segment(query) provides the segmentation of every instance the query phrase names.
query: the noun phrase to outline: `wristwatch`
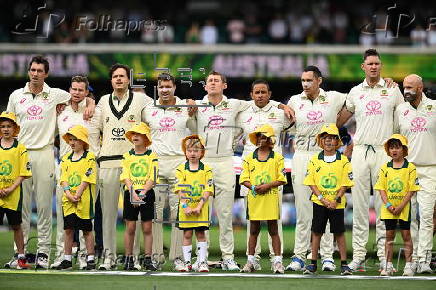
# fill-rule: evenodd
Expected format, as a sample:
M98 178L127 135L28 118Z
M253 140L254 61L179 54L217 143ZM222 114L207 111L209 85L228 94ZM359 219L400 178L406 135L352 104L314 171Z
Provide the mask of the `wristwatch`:
M337 203L341 203L341 197L336 197L335 200Z

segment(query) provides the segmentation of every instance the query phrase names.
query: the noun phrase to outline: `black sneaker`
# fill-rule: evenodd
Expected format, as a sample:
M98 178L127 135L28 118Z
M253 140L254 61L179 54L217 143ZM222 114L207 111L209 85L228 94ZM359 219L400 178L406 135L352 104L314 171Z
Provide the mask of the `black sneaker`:
M132 271L135 270L134 265L134 257L132 256L126 256L124 266L124 270L128 271Z
M303 270L303 274L308 275L306 274L312 275L316 273L317 269L317 265L313 264L310 264L306 266L304 272Z
M341 265L341 275L352 275L352 270L347 266L349 265Z
M38 253L37 257L36 258L36 269L48 269L48 258L47 254L43 253Z
M145 270L152 271L156 271L158 270L153 263L151 257L145 257L144 261L143 266L145 269Z
M96 269L96 265L95 260L89 260L91 261L87 261L87 265L85 269L88 270L94 270Z
M32 253L27 253L25 254L27 262L33 264L35 263L36 259L36 255Z
M72 262L67 260L63 260L60 265L55 269L59 270L72 270Z

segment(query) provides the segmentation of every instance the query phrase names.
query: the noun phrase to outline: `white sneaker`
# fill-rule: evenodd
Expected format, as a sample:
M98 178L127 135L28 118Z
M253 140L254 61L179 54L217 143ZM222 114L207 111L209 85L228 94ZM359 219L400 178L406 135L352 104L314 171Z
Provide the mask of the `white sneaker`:
M418 266L418 268L417 273L422 274L429 274L433 273L432 269L430 267L430 263L422 262L420 262Z
M11 260L4 265L4 268L10 269L14 269L17 268L18 262L18 254L15 254L11 259Z
M177 271L182 272L186 272L186 266L184 261L181 260L183 259L177 258L174 261L174 270Z
M411 262L406 262L403 272L403 276L414 276L414 272L415 272L413 268L413 263Z
M354 259L348 264L348 268L349 267L351 271L355 272L362 269L362 266L363 262L359 260L354 260Z
M79 269L82 270L86 270L87 266L86 255L85 253L81 253L78 255L78 259Z
M254 268L254 270L259 271L262 269L260 264L258 260L256 258L255 260L252 264Z
M322 261L322 271L326 271L331 272L335 271L336 267L334 261L335 260L330 259L326 259Z
M222 268L223 270L234 271L240 271L240 269L236 262L232 259L224 259L222 263Z
M191 266L191 270L197 272L199 267L200 261L199 263L198 258Z
M36 268L39 269L48 269L49 265L48 260L48 256L44 253L38 253L36 261Z
M380 272L384 269L386 268L386 259L381 259L379 265L379 272Z
M134 263L133 268L138 271L141 271L142 268L140 262L139 258L136 255L134 258Z
M198 268L198 272L209 272L209 267L206 261L204 261L200 263Z
M105 258L103 264L99 265L98 269L101 270L110 270L114 268L115 267L113 259L110 258L110 257L106 257L108 258Z
M283 262L276 262L272 264L272 269L273 273L278 274L284 274L284 267L282 263Z
M304 266L304 261L301 259L297 257L293 257L291 260L291 262L286 268L287 271L299 271L303 270Z
M385 267L381 270L380 275L381 276L392 276L394 272L393 264L390 262L386 263L388 264L385 263Z
M247 262L244 266L240 271L241 272L246 273L250 273L255 271L255 269L253 263L247 261Z

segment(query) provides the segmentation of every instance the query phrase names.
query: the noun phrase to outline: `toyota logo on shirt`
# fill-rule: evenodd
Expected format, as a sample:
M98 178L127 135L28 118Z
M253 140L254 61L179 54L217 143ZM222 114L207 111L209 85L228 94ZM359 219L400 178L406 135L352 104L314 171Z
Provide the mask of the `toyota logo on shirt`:
M411 126L413 127L409 130L412 132L426 132L427 130L427 128L425 128L427 121L425 118L419 117L415 117L411 122Z
M322 116L323 118L323 113L320 111L309 111L306 116L308 120L307 124L309 125L313 125L323 123Z
M366 115L369 116L374 115L378 115L382 114L381 110L380 112L381 104L380 102L376 100L371 100L373 101L369 101L366 105L366 110L367 108Z
M31 105L27 110L27 112L29 116L26 118L29 120L40 120L44 118L41 115L42 111L42 107L35 105Z
M112 135L115 137L110 139L114 140L125 140L124 136L125 132L125 129L123 128L113 128L112 131Z

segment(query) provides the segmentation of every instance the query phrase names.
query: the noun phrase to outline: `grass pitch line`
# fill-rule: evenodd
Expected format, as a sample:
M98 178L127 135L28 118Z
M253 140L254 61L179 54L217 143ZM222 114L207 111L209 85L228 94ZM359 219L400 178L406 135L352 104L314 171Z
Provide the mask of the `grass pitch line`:
M142 276L165 277L227 277L250 278L271 278L294 279L338 279L361 280L411 280L432 281L436 281L436 276L414 276L410 277L398 276L383 277L379 276L372 276L352 275L348 276L332 275L313 275L291 274L285 274L281 275L275 274L258 274L236 273L197 273L189 272L191 273L168 272L146 272L124 271L68 271L46 270L18 270L0 269L0 275L3 273L13 274L48 275L98 275L105 276L103 275L112 276Z

